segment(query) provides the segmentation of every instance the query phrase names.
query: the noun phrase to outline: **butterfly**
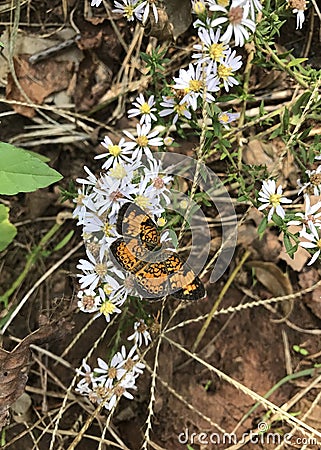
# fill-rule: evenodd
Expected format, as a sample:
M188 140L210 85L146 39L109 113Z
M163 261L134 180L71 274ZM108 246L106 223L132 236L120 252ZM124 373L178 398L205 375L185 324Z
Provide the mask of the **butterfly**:
M172 251L163 247L161 241L161 234L152 218L136 204L128 202L121 207L118 214L116 225L117 233L123 236L114 241L110 247L112 258L121 268L133 275L136 290L142 297L155 300L171 294L175 298L183 300L198 300L206 295L203 283L187 265L181 257Z

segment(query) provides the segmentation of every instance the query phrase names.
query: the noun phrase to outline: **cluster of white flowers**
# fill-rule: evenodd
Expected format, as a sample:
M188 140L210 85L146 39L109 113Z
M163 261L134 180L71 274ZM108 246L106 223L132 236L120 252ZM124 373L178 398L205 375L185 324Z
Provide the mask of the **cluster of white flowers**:
M117 215L122 205L128 202L133 202L158 219L164 211L162 204L170 204L168 185L173 178L162 173L161 162L153 157L150 147L158 148L163 145L163 138L159 136L159 132L151 129L151 120L146 120L146 109L144 108L145 123L137 124L137 132L135 136L131 133L123 131L130 140L121 139L116 145L106 136L102 144L108 151L95 158L104 160L100 174L96 177L86 166L87 179L80 178L76 181L81 183L75 203L74 217L78 217L78 225L83 226L83 236L86 247L87 259L80 259L77 267L81 272L78 276L81 289L78 294L78 305L82 312L96 313L96 317L103 314L108 322L112 315L121 312L121 307L129 294L134 292L131 277L126 275L116 266L110 258L109 251L110 246L119 236L116 230Z
M145 24L149 16L150 12L152 12L154 19L157 24L158 20L158 14L156 6L153 0L122 0L122 3L116 0L114 2L115 8L113 12L121 14L129 21L136 19L144 24ZM103 0L91 0L91 6L100 6Z
M133 395L127 390L132 389L137 389L136 385L136 381L140 374L142 374L145 366L140 360L137 350L137 346L141 346L144 342L146 346L151 339L148 329L143 320L134 324L134 334L129 337L128 340L135 340L135 345L127 352L126 347L123 345L120 350L113 356L108 364L101 358L97 358L98 367L92 369L84 359L81 368L77 370L77 374L82 377L77 385L76 390L80 394L88 397L91 402L98 405L103 401L105 409L111 410L117 403L122 396L128 399L133 399Z
M321 192L321 164L314 170L306 170L307 180L303 183L298 178L298 194L304 193L305 211L296 213L294 219L286 222L288 226L294 225L302 228L297 233L300 240L299 245L304 248L311 250L313 255L308 265L312 265L319 257L321 252L321 201L316 201L316 198L320 198ZM258 199L262 204L258 209L260 210L269 209L268 220L270 221L275 213L284 220L286 217L286 213L281 204L288 204L293 201L283 196L281 184L277 188L275 180L264 180L262 186L262 188L258 195ZM316 160L320 159L318 156Z
M194 23L194 27L198 30L199 43L194 45L195 52L192 57L195 63L190 63L187 69L180 69L178 77L174 77L174 83L171 87L171 94L164 96L160 104L164 109L159 112L161 117L173 115L172 123L176 124L179 118L191 119L192 111L196 111L202 104L204 99L207 103L215 102L214 94L224 88L227 93L231 88L239 83L235 75L242 65L241 56L236 54L236 50L232 49L229 44L242 47L254 32L256 27L256 13L263 8L259 0L236 0L214 1L192 0L192 11L198 16ZM236 113L222 112L218 118L220 123L227 129L229 123L240 116Z

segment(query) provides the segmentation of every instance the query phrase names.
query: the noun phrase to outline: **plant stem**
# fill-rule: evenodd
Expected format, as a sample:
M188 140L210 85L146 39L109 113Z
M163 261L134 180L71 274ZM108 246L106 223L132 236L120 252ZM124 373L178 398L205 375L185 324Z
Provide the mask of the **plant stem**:
M13 293L21 284L26 277L34 263L35 263L49 241L57 232L61 228L62 223L55 223L47 233L43 237L38 244L31 252L27 257L27 261L23 270L17 278L12 284L10 288L0 297L0 302L4 303L6 309L8 305L8 300ZM4 319L1 320L0 325L2 324Z

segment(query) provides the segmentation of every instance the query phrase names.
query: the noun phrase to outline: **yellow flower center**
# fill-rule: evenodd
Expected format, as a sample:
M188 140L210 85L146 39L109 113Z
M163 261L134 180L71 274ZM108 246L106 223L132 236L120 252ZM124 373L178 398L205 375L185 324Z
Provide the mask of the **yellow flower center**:
M112 229L112 225L110 225L108 221L104 224L103 231L105 235L105 236L109 237L113 235L111 231Z
M180 208L183 208L181 209L186 210L188 208L189 204L190 203L186 200L181 200L179 206L180 204Z
M189 82L189 86L188 90L190 91L199 92L203 87L203 82L200 80L192 80Z
M106 316L113 313L114 312L116 307L115 306L112 302L109 301L105 301L101 306L100 308L100 312Z
M143 114L150 114L151 110L149 105L147 104L149 103L144 102L146 103L143 103L140 107L140 112Z
M85 195L83 194L78 194L78 195L75 200L77 205L81 205L83 204L83 200L85 197Z
M209 48L209 54L212 60L217 61L219 61L222 56L223 56L224 44L222 43L213 43Z
M121 180L122 179L126 177L127 173L125 169L121 164L117 163L117 165L109 170L109 175L113 178Z
M218 5L220 6L227 7L229 4L229 0L217 0Z
M321 184L321 174L314 174L310 176L310 181L312 184L317 186Z
M196 1L193 6L193 11L198 15L202 14L204 13L206 8L205 9L205 4L201 1Z
M186 102L182 103L184 104L176 104L174 107L174 111L177 112L178 115L183 115L184 111L186 111Z
M121 153L121 149L119 145L109 145L108 148L110 154L114 157L116 157L120 155Z
M99 264L96 264L95 268L95 272L101 277L102 277L107 274L107 269L106 265L102 263L97 263Z
M229 117L227 113L222 113L219 117L219 119L221 122L228 123L229 119Z
M139 146L143 148L147 146L148 144L148 140L147 136L142 136L144 135L137 137L136 141Z
M140 207L145 210L149 208L151 206L150 199L142 195L138 195L135 200L135 204L136 204Z
M113 290L112 286L108 283L106 283L103 288L104 292L107 296L109 296Z
M161 217L157 219L157 224L159 227L163 227L166 223L166 220L162 217Z
M232 68L223 64L221 64L218 68L218 73L219 77L225 80L230 76L232 72Z
M270 195L270 196L269 200L272 206L275 207L279 205L280 205L280 200L282 196L281 194L274 194Z
M128 5L124 7L124 16L128 19L132 18L133 17L134 7L132 5Z
M317 246L320 250L321 248L321 240L320 238L317 242Z
M290 8L295 9L301 10L305 10L306 8L306 0L288 0L288 1Z

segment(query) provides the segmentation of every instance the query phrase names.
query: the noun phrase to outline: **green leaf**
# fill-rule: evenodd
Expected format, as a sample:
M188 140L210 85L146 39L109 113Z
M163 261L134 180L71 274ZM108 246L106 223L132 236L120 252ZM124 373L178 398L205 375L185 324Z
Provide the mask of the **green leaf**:
M268 224L268 220L267 217L264 217L261 223L259 224L258 229L258 233L260 236L263 235L263 234L266 229Z
M174 230L170 229L167 229L166 231L169 235L171 241L175 249L176 247L177 249L178 243L178 239L176 234Z
M4 205L0 204L0 251L3 251L13 240L16 235L17 231L15 226L9 222L9 208L5 207Z
M74 233L74 230L72 230L54 247L53 251L57 251L63 248L69 242L72 237Z
M63 176L36 157L22 149L6 143L0 142L0 159L1 163L0 172L0 193L6 195L13 195L19 192L31 192L43 187L45 187L60 180Z
M272 220L277 226L282 227L284 223L283 219L278 215L275 212L272 217Z
M294 58L294 59L290 61L287 65L287 68L290 68L291 67L300 65L301 63L306 61L309 59L307 58Z
M32 156L35 157L39 159L43 162L49 162L50 160L51 159L47 157L47 156L39 154L39 153L34 152L30 150L24 150L27 152Z

